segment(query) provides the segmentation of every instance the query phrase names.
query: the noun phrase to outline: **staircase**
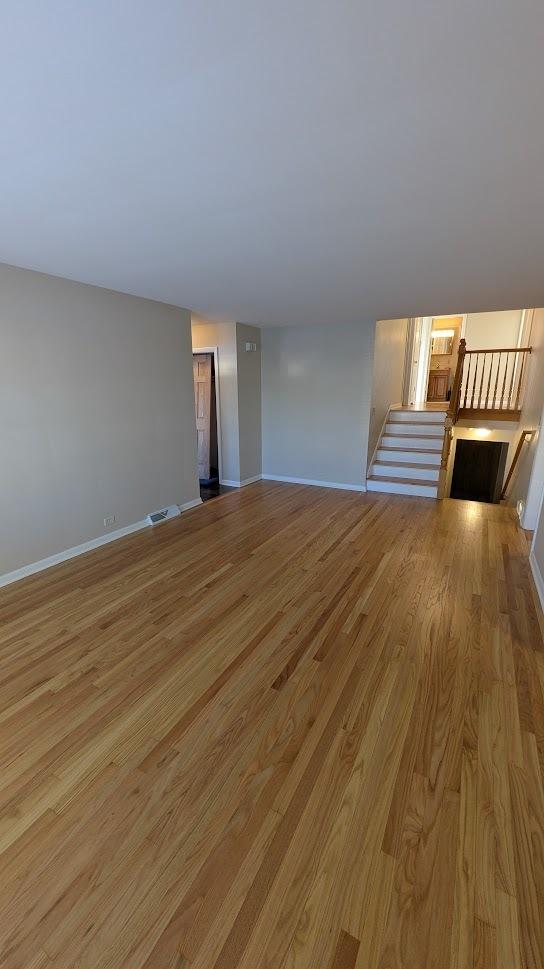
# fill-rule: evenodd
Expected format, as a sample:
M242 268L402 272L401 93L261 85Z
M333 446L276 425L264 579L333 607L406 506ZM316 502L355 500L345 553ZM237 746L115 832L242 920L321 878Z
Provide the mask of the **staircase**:
M367 491L373 491L436 498L438 491L438 484L445 427L446 411L418 411L400 408L391 408L367 479Z

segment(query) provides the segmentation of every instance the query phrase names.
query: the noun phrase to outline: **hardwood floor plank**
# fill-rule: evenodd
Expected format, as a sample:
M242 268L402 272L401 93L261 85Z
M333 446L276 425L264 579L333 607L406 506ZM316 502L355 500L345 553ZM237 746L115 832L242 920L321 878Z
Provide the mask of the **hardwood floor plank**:
M343 930L340 933L331 967L331 969L355 969L360 942Z
M143 531L0 591L0 965L6 969L356 969L544 969L544 625L528 565L526 538L508 507L259 482L147 531Z

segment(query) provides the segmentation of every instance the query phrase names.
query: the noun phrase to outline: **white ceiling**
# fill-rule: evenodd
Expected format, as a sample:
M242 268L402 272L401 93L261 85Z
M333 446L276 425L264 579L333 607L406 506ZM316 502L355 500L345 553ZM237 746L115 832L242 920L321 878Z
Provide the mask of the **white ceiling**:
M544 304L544 151L543 80L544 4L539 0L111 0L13 0L0 6L0 260L186 306L207 317L268 324L344 322L379 318Z

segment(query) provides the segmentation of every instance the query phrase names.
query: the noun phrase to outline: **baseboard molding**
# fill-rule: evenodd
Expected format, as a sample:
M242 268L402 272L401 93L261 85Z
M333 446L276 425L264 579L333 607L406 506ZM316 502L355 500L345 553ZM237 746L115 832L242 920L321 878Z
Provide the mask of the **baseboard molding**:
M187 502L180 505L179 506L181 512L187 511L204 503L199 496L198 498L192 500Z
M220 484L230 487L240 488L261 480L263 476L259 473L258 475L248 478L240 480L221 479Z
M137 531L150 527L147 520L142 520L68 549L0 576L0 587L2 587L42 571L104 545L129 535Z
M529 560L533 577L535 584L542 608L544 611L544 579L541 572L533 550L530 551Z
M293 477L268 474L263 474L261 479L266 480L307 485L342 490L361 492L366 492L366 484L349 484L334 482Z
M102 535L96 538L10 572L0 575L0 588L64 562L90 551L144 529L151 527L146 519ZM202 504L202 500L200 497L179 505L181 513Z

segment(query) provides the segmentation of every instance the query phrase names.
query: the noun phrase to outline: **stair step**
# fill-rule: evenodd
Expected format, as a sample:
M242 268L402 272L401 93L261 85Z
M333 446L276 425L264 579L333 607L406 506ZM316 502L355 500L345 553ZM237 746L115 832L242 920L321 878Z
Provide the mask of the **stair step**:
M446 410L441 410L421 411L398 408L391 408L390 412L391 418L397 421L432 423L439 423L443 426L446 416Z
M385 429L385 433L390 434L413 434L417 436L421 435L443 437L444 429L443 424L438 424L431 422L423 422L419 423L411 422L395 422L387 421Z
M427 448L420 449L384 446L380 445L376 452L376 460L395 463L420 463L435 467L440 465L441 459L441 452L436 450L431 450Z
M438 490L438 486L437 482L426 479L418 479L398 478L375 475L370 475L367 479L367 490L385 493L405 494L414 496L436 498Z
M441 451L443 443L443 435L437 436L431 435L427 435L419 437L414 435L395 434L395 435L384 434L380 443L380 447L395 447L403 449L414 449L418 450L426 448L433 451Z
M439 481L440 465L418 464L405 464L392 462L376 461L372 466L372 476L402 479Z

